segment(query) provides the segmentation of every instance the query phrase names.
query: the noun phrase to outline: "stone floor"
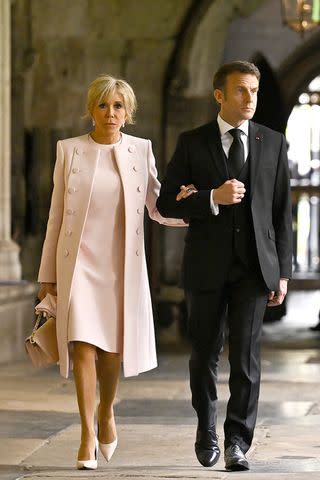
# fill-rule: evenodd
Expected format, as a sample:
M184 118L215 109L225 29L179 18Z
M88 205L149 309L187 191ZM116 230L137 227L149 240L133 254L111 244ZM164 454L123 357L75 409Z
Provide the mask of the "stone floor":
M79 423L73 383L62 379L55 369L36 370L26 361L0 366L0 480L27 479L79 479L90 478L125 479L195 479L199 478L245 480L251 479L264 480L320 480L320 333L309 331L308 327L316 323L320 301L320 292L295 292L289 296L287 316L280 322L265 325L263 337L263 370L259 414L254 444L249 454L251 468L250 472L226 473L222 458L214 468L204 469L198 464L193 451L195 418L190 402L187 365L188 351L174 352L174 345L165 353L163 347L159 357L159 368L138 377L121 381L116 405L119 445L109 465L100 456L98 470L91 472L79 472L74 468L79 436ZM228 370L225 352L222 356L219 380L219 435L223 440L222 423L228 395ZM159 339L167 345L165 332Z

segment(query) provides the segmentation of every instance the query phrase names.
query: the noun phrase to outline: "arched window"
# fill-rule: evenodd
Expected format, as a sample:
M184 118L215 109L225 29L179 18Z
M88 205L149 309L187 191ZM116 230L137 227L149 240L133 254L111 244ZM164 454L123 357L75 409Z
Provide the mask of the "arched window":
M320 272L320 235L319 231L320 219L320 76L318 74L298 96L297 101L289 117L286 132L286 137L288 141L288 153L293 195L294 234L295 240L294 265L296 272L307 273Z
M288 120L286 135L289 144L288 155L290 163L292 178L298 185L303 179L305 185L320 185L320 75L312 80L304 91L298 96L298 102L294 107Z

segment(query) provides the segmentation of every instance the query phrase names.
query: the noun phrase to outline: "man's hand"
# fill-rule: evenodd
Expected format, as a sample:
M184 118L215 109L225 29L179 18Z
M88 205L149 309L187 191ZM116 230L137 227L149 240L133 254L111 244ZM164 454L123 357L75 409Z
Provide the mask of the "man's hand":
M275 292L276 291L270 291L268 297L269 302L268 300L267 306L271 306L269 307L276 306L282 304L283 301L287 293L287 286L288 280L286 279L280 279L279 286L279 290Z
M213 201L215 204L228 205L236 204L240 203L244 196L245 192L244 184L236 179L232 179L227 181L218 188L214 190L213 195Z
M187 198L194 193L195 193L198 191L194 185L192 184L190 184L186 186L182 185L180 187L180 191L177 195L176 198L177 201Z

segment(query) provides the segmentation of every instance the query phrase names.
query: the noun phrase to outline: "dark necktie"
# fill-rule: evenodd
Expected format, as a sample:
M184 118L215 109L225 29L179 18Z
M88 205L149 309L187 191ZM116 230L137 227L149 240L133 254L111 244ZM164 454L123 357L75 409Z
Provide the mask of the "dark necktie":
M241 130L236 128L229 130L229 133L233 136L233 141L231 145L229 150L228 161L228 170L230 178L237 178L241 170L244 163L244 146L241 140Z

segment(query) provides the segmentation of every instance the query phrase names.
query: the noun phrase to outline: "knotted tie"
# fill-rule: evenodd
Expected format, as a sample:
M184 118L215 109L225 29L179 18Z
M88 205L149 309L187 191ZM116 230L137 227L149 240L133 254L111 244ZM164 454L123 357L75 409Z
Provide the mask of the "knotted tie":
M228 163L228 169L230 178L237 178L241 170L244 163L244 146L241 140L241 130L236 128L229 130L229 133L233 136L233 141L231 145L229 150Z

